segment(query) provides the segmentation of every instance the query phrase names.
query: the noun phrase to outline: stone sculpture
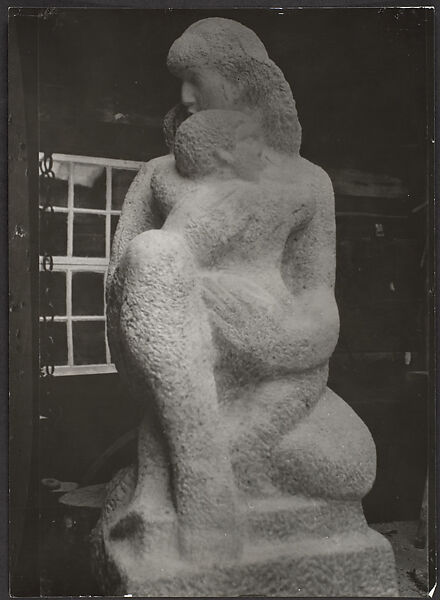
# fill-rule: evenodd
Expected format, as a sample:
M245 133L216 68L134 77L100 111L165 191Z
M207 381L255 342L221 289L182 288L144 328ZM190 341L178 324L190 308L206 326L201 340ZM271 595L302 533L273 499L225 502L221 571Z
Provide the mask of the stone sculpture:
M108 331L111 353L128 392L138 399L145 413L139 429L138 463L119 472L109 486L105 507L94 533L95 569L106 593L161 596L184 595L396 595L394 564L390 543L365 525L361 502L375 478L375 448L369 431L348 405L327 387L328 362L337 342L339 323L334 295L335 253L334 196L327 173L300 156L301 131L291 90L277 66L270 60L261 41L251 30L234 21L212 17L191 25L169 50L168 69L182 79L182 103L167 115L164 128L171 154L144 165L129 190L115 236L107 281Z

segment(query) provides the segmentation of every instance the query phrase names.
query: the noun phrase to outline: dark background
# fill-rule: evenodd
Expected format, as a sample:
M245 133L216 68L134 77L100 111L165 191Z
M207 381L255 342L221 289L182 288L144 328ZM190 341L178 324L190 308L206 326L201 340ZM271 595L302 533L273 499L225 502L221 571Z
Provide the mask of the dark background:
M31 100L39 110L39 151L144 160L166 153L161 130L162 117L178 100L179 84L166 70L166 55L171 44L190 23L207 16L223 16L239 20L257 33L292 87L303 131L302 155L328 170L334 180L337 212L338 260L336 293L341 316L341 338L331 364L330 386L354 408L370 428L378 450L378 472L376 482L363 504L369 522L417 519L420 510L428 459L428 376L430 356L428 349L430 248L429 209L419 207L429 200L431 191L432 85L432 19L425 9L338 9L199 11L75 10L47 11L38 21L37 45L38 83ZM39 413L47 417L40 422L39 479L49 477L89 484L108 480L115 468L129 460L134 446L126 444L108 460L100 460L104 452L137 423L137 413L115 374L55 377L49 389L45 383L41 386ZM396 197L371 192L353 197L344 192L343 172L350 168L376 178L398 178L404 191ZM411 352L411 363L406 366L403 353Z

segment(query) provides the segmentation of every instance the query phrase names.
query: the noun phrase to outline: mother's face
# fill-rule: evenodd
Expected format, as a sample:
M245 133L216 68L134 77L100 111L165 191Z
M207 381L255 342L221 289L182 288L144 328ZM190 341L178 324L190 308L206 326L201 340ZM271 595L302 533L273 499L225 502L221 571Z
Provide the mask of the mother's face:
M213 109L229 109L237 107L238 97L238 91L237 87L220 75L216 70L206 68L195 71L185 71L182 77L181 99L182 103L191 115L202 110Z

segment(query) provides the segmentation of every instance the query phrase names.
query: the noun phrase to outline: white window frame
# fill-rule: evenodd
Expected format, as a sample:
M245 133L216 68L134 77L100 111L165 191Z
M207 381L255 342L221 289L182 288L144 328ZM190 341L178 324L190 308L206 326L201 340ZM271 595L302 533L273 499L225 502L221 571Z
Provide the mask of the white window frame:
M104 281L110 258L111 219L113 215L120 216L121 210L112 209L112 168L138 171L145 163L144 162L76 155L60 154L52 154L53 161L68 163L69 168L67 207L54 206L54 212L67 214L67 256L53 256L53 271L65 272L66 276L66 315L61 316L55 315L54 322L65 322L67 330L67 365L56 365L54 371L54 376L96 374L117 372L111 360L107 337L106 309L104 297L104 315L72 315L72 273L80 271L104 273ZM73 325L74 321L105 321L106 364L75 365L73 351ZM80 208L74 206L74 184L73 171L75 163L103 166L106 170L106 209ZM105 257L77 257L73 255L73 232L74 214L82 214L105 215ZM43 261L40 255L40 271L43 270ZM39 153L39 160L43 158L43 153Z

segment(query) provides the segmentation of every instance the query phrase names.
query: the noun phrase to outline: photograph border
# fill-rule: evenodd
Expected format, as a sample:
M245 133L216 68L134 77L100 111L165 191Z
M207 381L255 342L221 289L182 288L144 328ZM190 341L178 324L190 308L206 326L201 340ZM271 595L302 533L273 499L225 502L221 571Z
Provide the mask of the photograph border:
M3 426L1 438L4 450L0 464L0 473L7 489L10 485L11 499L4 502L22 506L24 502L26 483L22 483L26 468L30 472L38 454L37 437L31 434L40 419L37 411L39 379L38 358L38 317L37 313L38 241L35 236L37 229L38 205L36 194L38 187L38 164L27 167L26 156L38 155L37 107L34 99L37 85L36 76L36 52L32 53L32 47L36 47L36 31L32 21L50 11L69 8L190 10L265 9L294 10L304 8L322 9L345 8L353 10L365 8L378 9L390 9L414 7L413 3L365 2L352 3L338 0L331 2L224 2L167 2L166 8L161 1L127 2L65 2L55 0L51 2L10 2L8 36L8 108L4 115L5 132L8 131L8 148L3 152L8 159L8 175L4 166L1 179L4 195L9 194L8 232L4 237L2 264L6 274L2 278L1 296L5 303L4 318L0 322L0 332L5 340L8 329L7 309L9 313L9 383L6 360L0 372L6 399L9 391L9 418L5 401L1 406L0 420ZM438 178L434 172L438 154L434 139L438 139L439 119L433 120L439 106L433 102L430 108L433 146L427 171L431 171L429 208L432 227L430 234L431 259L429 296L430 304L430 367L429 476L429 504L430 588L434 586L436 579L434 568L438 560L436 551L439 501L438 450L434 442L440 435L440 426L436 402L438 381L437 358L438 331L435 316L438 299L437 261L439 214L433 199L439 195ZM10 567L16 559L16 551L24 521L11 523L9 538ZM38 468L34 470L29 491L37 535L38 521ZM27 548L28 571L38 578L38 548ZM6 548L8 533L8 519L7 506L2 506L0 538ZM439 10L434 18L436 28L433 47L427 50L427 56L438 57ZM6 552L6 578L3 573L0 580L2 590L8 591L8 561ZM0 204L0 220L6 225L6 202ZM28 24L15 31L14 20L18 16ZM436 62L433 85L438 82L438 64ZM8 433L9 437L9 485L7 463ZM7 256L9 256L9 287L8 282ZM26 64L19 64L19 59L24 56ZM4 109L7 89L2 97Z

